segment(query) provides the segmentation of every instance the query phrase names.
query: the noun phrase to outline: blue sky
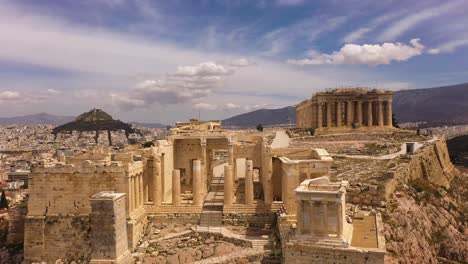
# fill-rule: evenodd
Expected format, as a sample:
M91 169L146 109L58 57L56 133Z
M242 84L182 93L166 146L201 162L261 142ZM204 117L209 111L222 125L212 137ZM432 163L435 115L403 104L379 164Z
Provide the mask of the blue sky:
M14 0L0 0L0 109L3 117L40 112L68 115L75 115L94 107L102 108L122 120L171 123L201 114L202 118L223 118L259 108L275 108L295 104L322 89L346 86L367 86L394 90L433 87L467 82L468 62L468 2L463 0L443 1L361 1L253 0L156 1L144 0Z

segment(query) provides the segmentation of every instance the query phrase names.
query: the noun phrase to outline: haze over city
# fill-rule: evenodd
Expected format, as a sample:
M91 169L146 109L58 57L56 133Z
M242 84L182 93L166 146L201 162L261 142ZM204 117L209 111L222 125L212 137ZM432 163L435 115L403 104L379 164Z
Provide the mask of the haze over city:
M4 117L45 112L53 114L75 116L94 107L102 108L123 120L155 122L169 124L201 114L203 119L221 119L260 108L277 108L292 105L320 90L348 86L365 86L393 90L435 87L465 82L467 73L468 33L465 26L468 22L466 1L320 1L295 0L257 1L238 0L228 1L168 1L126 0L65 1L1 0L0 7L0 110Z

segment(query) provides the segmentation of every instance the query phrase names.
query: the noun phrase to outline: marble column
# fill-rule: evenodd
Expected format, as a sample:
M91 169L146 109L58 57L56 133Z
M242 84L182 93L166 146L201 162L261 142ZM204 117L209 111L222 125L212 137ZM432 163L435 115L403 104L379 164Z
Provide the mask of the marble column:
M302 213L300 217L298 213L296 219L297 222L296 223L297 232L299 235L303 233L303 218ZM297 204L297 212L303 212L304 212L303 207L303 200L296 200Z
M128 195L127 204L127 215L129 215L133 210L133 201L132 203L133 196L132 192L133 194L131 183L131 177L127 177L126 191Z
M336 204L337 223L337 236L339 239L343 237L343 221L342 216L343 218L341 204L339 203Z
M363 124L363 117L362 119L363 115L362 106L362 101L357 101L357 117L356 121L361 127Z
M224 169L224 205L227 206L231 206L233 203L233 189L234 181L232 171L232 165L226 165Z
M149 177L150 169L148 165L149 161L147 160L145 168L143 174L143 192L144 198L143 202L145 203L149 201Z
M264 167L261 169L265 172L263 172L263 177L264 185L263 183L264 191L264 201L265 205L270 206L273 202L273 196L272 175L272 157L271 152L264 152L264 157L263 155L264 161Z
M323 230L326 236L328 233L328 207L327 202L322 202L323 212L323 224L324 222Z
M331 104L330 102L326 102L326 113L327 127L331 127L332 126L331 121L332 117L331 119Z
M315 234L315 230L314 230L316 226L316 223L314 222L314 218L316 214L315 209L315 202L313 201L309 201L309 219L310 217L309 224L310 226L309 231L311 235L313 235Z
M373 126L373 112L372 101L368 101L368 126Z
M203 190L202 186L201 165L201 161L199 160L193 160L193 187L192 185L193 191L192 189L193 197L193 204L197 206L201 206L203 203Z
M138 178L139 178L140 194L140 206L143 206L144 202L144 190L143 179L143 175L144 174L140 173Z
M139 174L135 175L135 181L136 197L136 207L139 208L140 206L140 195L141 191L139 183L139 175L137 175Z
M207 146L206 144L206 140L204 140L204 143L202 140L201 149L201 172L202 184L203 194L206 194L207 192L207 155L206 150Z
M347 101L347 106L346 117L347 121L346 124L348 127L352 127L353 119L353 102L351 101Z
M139 208L138 203L138 190L137 188L138 184L137 186L136 176L133 176L132 179L133 196L134 199L133 200L133 205L135 209L137 209Z
M337 127L341 127L342 125L342 117L341 108L342 104L341 102L337 102L336 105L336 125Z
M161 161L160 157L156 156L158 157L154 157L153 164L153 203L156 207L157 206L161 205L162 191L162 184L161 165Z
M322 127L323 115L322 111L322 107L321 103L318 103L317 108L317 128L321 128Z
M253 180L253 161L251 160L246 160L246 165L245 184L245 204L249 206L253 206L254 204L254 199Z
M387 115L386 117L387 119L387 124L390 128L391 127L393 126L392 121L392 101L390 100L388 101L387 102L387 113L386 111Z
M383 107L383 102L381 101L376 102L378 103L378 125L379 127L383 127L384 126L384 122Z
M175 205L180 205L181 199L180 195L181 191L180 172L180 170L173 170L172 173L172 204Z

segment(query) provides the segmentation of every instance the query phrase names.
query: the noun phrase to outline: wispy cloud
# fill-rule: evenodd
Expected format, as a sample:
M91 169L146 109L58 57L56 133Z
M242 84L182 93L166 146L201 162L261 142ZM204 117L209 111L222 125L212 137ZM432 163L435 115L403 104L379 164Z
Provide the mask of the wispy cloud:
M378 40L382 41L393 40L407 32L411 30L418 25L428 20L445 15L465 3L465 1L448 1L441 5L433 6L426 8L406 16L392 24L388 28L382 32L378 38Z

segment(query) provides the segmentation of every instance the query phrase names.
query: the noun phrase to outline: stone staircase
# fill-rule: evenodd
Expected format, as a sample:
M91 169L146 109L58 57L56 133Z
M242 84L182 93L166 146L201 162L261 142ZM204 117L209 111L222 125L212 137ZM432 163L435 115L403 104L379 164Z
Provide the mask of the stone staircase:
M203 206L199 224L200 227L221 227L222 225L223 210L224 196L224 179L222 174L218 175L213 176L208 194L206 196Z

